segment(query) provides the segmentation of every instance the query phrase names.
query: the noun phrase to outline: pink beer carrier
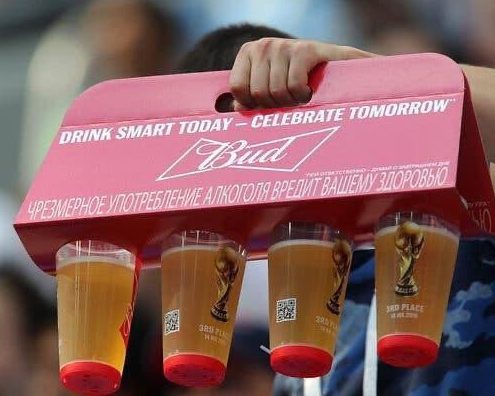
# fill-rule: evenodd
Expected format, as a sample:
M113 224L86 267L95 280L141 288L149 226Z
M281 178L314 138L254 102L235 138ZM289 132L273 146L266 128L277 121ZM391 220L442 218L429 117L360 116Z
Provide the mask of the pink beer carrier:
M387 213L410 210L436 215L458 226L465 237L493 232L495 201L467 84L459 67L448 58L433 53L328 63L312 72L311 83L314 93L310 102L299 107L242 112L220 113L215 110L216 99L228 90L228 72L200 73L107 81L89 89L73 102L15 220L15 227L28 253L42 270L52 274L55 269L55 253L64 244L77 239L97 239L113 243L138 253L147 266L159 263L161 242L176 230L199 229L218 232L245 244L252 258L265 256L271 231L280 222L297 220L326 223L341 229L357 243L370 241L377 220Z

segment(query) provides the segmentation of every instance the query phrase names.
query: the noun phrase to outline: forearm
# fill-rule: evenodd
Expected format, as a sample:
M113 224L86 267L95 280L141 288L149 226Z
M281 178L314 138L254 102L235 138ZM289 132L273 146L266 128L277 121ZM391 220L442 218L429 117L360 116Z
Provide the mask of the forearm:
M495 69L480 67L465 65L461 66L468 80L471 90L473 103L479 123L480 131L484 144L486 155L489 161L495 162Z

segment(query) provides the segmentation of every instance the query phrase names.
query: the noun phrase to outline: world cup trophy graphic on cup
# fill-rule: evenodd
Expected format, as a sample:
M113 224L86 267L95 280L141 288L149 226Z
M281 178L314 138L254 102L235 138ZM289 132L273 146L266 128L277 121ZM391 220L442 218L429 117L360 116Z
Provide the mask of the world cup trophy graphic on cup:
M217 299L210 311L213 317L221 321L226 322L229 320L229 316L226 307L234 281L235 281L239 268L239 257L235 250L230 247L222 247L219 251L215 259L216 280L218 295Z
M351 261L352 253L351 247L348 242L342 239L337 239L333 248L332 257L336 270L334 281L334 291L327 303L327 307L333 314L340 315L340 304L339 300L343 290L346 277L348 273Z
M400 296L413 296L417 294L419 289L414 279L414 267L416 262L420 256L424 246L425 240L423 233L421 230L420 226L413 222L407 221L400 225L397 230L395 236L395 245L399 258L398 262L399 278L395 287L395 293Z

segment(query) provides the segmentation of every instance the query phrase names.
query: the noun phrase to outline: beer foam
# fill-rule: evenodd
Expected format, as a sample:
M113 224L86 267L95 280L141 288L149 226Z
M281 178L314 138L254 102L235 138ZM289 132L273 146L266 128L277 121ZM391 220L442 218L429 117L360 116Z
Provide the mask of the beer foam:
M311 246L322 247L333 248L335 242L331 241L312 240L304 239L294 239L278 242L272 245L268 250L269 253L279 249L291 246Z
M181 246L175 247L168 249L162 253L161 257L163 261L164 256L165 257L178 252L193 251L210 251L215 252L219 250L220 248L219 246L197 245L188 245L186 246Z
M57 262L57 269L68 266L68 265L85 263L88 264L93 264L104 263L116 265L124 267L130 269L134 270L135 264L133 263L126 263L113 257L92 255L93 256L82 256L70 257Z
M459 239L457 235L450 231L444 228L440 228L432 226L424 225L419 225L423 231L439 234L454 240L457 244ZM397 225L393 226L389 226L382 229L375 233L375 239L386 235L391 233L395 233L398 227Z

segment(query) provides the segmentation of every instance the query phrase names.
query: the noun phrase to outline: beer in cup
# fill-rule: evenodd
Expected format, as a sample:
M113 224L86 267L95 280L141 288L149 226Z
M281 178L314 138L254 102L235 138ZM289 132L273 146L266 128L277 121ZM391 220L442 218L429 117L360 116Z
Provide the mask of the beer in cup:
M273 242L268 252L269 286L269 298L271 365L275 371L293 377L315 377L325 375L331 368L340 318L344 302L352 254L351 243L327 225L319 224L291 222L277 226L274 232Z
M457 254L459 235L455 228L436 217L424 214L408 212L392 214L381 219L375 235L376 257L377 332L378 340L378 355L382 361L394 366L411 368L425 366L435 361L437 357Z
M224 380L246 261L246 252L239 244L218 234L205 231L185 231L172 236L165 246L162 255L163 358L164 374L166 378L175 383L186 386L212 386L220 384Z
M115 392L119 387L126 354L127 344L132 317L139 273L139 267L133 254L115 245L95 240L82 240L67 244L57 251L56 261L60 376L65 387L74 392L91 395L104 395Z

